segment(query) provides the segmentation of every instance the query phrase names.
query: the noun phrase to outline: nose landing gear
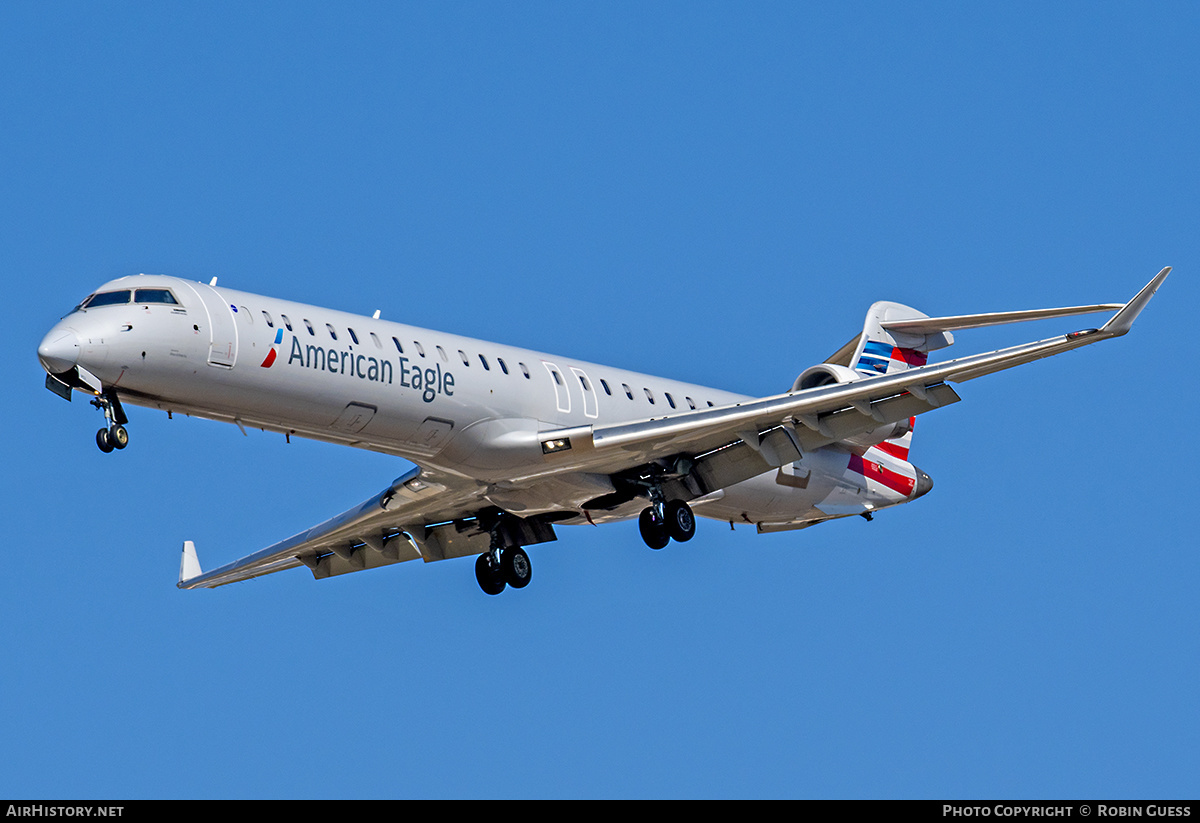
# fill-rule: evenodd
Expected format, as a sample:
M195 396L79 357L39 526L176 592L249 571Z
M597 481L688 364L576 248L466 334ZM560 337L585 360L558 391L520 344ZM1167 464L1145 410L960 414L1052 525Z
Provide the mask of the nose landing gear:
M110 391L100 395L92 400L92 406L102 410L105 416L107 426L98 430L96 436L96 442L99 449L106 454L116 450L124 449L128 445L129 437L124 425L128 420L115 393Z

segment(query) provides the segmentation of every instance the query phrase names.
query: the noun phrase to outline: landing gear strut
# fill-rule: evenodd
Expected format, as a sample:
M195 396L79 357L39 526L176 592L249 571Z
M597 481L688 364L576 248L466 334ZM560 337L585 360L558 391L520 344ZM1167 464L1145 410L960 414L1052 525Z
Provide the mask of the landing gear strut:
M97 446L102 452L109 453L116 449L123 449L128 445L129 436L123 424L128 422L119 401L114 393L108 392L97 397L92 402L93 406L102 410L105 416L107 426L98 430L96 437Z

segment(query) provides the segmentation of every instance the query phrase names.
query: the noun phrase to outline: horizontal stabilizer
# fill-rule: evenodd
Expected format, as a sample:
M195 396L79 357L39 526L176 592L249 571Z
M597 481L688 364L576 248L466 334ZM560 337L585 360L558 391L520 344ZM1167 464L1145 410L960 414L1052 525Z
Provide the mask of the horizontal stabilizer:
M1118 303L1058 308L937 317L926 317L908 320L885 321L880 324L886 330L910 334L925 335L946 331L952 331L1015 323L1116 310L1124 308L1125 304Z

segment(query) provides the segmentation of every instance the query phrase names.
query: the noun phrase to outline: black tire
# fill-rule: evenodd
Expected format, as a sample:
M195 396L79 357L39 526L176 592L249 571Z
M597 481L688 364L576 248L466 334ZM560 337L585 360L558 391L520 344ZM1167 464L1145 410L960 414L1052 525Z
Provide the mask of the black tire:
M96 435L96 440L98 448L105 453L111 453L115 449L110 437L109 429L101 428Z
M658 520L652 507L646 507L639 517L639 529L642 537L648 547L654 550L659 550L665 547L670 541L670 536L664 523Z
M506 585L502 571L498 565L493 563L489 552L485 552L479 556L475 565L475 574L480 587L487 595L498 595L505 589Z
M695 535L696 527L695 516L688 504L682 501L671 501L666 506L665 510L666 528L670 537L678 542L685 542L689 540Z
M124 427L120 425L113 425L109 431L109 439L112 446L117 449L123 449L128 445L129 439L128 433Z
M516 589L521 589L528 585L531 580L532 570L530 561L524 550L519 547L513 547L502 551L501 567L504 579L508 585Z

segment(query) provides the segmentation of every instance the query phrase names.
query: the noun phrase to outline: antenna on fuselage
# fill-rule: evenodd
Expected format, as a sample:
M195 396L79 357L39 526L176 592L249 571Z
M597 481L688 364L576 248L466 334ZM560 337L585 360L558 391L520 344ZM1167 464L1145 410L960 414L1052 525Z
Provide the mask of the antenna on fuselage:
M215 275L211 280L209 284L210 286L215 287L218 278Z
M382 311L378 309L376 310L375 310L372 316L376 320L380 319L381 312Z

